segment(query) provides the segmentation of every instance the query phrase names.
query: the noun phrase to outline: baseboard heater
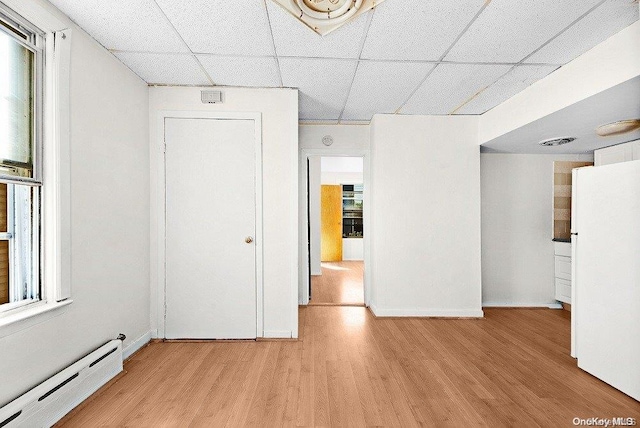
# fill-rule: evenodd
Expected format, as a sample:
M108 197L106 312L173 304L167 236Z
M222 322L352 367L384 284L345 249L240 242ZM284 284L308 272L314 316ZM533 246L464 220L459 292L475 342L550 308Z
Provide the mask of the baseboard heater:
M125 337L121 335L118 339L110 341L9 403L0 409L0 427L49 427L53 425L69 412L123 370L122 355L122 341Z

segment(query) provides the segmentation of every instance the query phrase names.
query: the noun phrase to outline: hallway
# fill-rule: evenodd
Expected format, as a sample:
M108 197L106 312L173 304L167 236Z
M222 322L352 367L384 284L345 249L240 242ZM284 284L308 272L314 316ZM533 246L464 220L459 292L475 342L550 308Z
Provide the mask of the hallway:
M311 297L309 305L364 305L364 289L363 285L364 267L364 261L344 261L340 262L322 262L322 275L311 276Z

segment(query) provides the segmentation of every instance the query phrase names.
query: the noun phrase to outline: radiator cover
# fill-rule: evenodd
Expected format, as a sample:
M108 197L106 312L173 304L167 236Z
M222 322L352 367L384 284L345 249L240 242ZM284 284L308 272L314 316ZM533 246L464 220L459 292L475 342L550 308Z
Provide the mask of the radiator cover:
M122 340L112 340L9 403L0 409L0 427L50 427L115 376L122 371Z

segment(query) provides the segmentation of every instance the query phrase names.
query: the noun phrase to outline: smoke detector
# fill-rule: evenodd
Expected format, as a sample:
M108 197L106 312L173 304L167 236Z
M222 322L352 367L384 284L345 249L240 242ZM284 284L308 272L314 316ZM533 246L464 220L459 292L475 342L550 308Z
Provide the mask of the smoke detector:
M538 143L539 145L544 146L550 147L551 146L557 146L567 144L575 140L577 138L571 137L562 137L560 138L555 138L542 141Z
M333 144L334 140L332 136L330 135L325 135L322 139L322 143L326 146L330 146Z
M338 28L354 18L380 4L383 0L272 0L274 1L314 31L323 36Z

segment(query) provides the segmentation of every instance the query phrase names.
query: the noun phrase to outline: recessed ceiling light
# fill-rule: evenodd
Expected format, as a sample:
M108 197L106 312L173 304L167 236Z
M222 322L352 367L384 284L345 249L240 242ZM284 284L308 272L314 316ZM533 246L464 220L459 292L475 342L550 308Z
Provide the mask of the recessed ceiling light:
M635 131L640 129L640 119L631 119L627 120L622 120L599 126L596 130L596 133L600 136L610 136L623 134L629 132Z
M539 145L546 146L557 146L566 144L571 142L575 140L577 138L571 137L563 137L559 138L555 138L542 141L538 143Z

